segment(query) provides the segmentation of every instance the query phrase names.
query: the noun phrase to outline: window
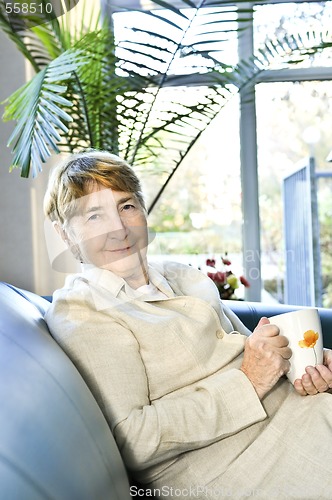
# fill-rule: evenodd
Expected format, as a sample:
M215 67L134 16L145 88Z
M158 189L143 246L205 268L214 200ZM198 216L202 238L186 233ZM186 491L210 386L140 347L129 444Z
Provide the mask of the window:
M329 135L331 128L330 112L331 92L328 80L332 79L330 48L313 52L312 47L331 40L332 2L279 2L257 3L252 24L248 15L246 36L237 37L233 6L205 10L204 18L193 20L197 23L196 42L203 43L199 28L209 19L214 21L223 14L229 32L223 38L216 22L214 44L216 60L234 66L237 62L238 43L248 53L252 40L254 53L261 55L265 70L258 72L256 87L257 155L260 195L261 246L262 252L258 260L269 295L264 295L264 300L284 301L283 286L285 264L283 250L283 212L281 193L283 176L307 155L315 153L317 171L331 170L325 159L332 146ZM241 140L238 122L254 124L255 105L243 107L243 99L233 98L207 128L186 158L150 217L150 224L158 233L153 252L177 255L188 253L187 261L200 266L206 255L227 251L235 254L235 260L241 265L241 252L259 253L260 245L257 239L252 248L241 248L241 231L254 232L259 226L258 214L253 210L248 215L247 224L242 228L241 195L248 187L244 181L240 184L240 169L255 173L256 165L252 153L256 146L243 140L246 133L245 127L241 128ZM149 35L137 32L137 14L115 13L114 20L117 37L124 52L134 36L146 36L146 52L156 58L155 75L169 65L171 69L168 83L172 88L168 95L176 92L189 98L191 92L199 92L200 75L204 75L204 60L194 69L191 60L180 53L173 59L170 53L158 62L158 48ZM329 182L318 180L319 189L323 285L327 304L331 301L326 290L332 287L327 277L330 273L328 223L330 219ZM152 198L156 183L163 178L162 165L153 164L151 170L142 172L148 195ZM260 287L249 288L247 298L251 300L261 300ZM170 27L168 33L174 41L179 34ZM162 17L166 15L166 11L160 8L156 13ZM240 167L240 140L244 159ZM312 142L316 131L319 136L318 142ZM190 17L191 9L185 9L186 14ZM299 46L302 51L291 51ZM173 86L181 80L181 86Z
M332 172L331 165L325 160L331 148L332 106L332 87L330 82L282 82L256 85L257 130L258 138L258 162L260 189L261 237L263 258L262 275L265 285L280 301L284 301L283 286L285 267L285 259L283 239L283 221L285 216L282 197L283 178L301 166L311 155L314 159L317 174ZM321 249L320 256L323 291L322 304L332 304L331 263L330 241L332 241L332 230L330 223L332 214L331 210L332 178L323 176L317 178Z

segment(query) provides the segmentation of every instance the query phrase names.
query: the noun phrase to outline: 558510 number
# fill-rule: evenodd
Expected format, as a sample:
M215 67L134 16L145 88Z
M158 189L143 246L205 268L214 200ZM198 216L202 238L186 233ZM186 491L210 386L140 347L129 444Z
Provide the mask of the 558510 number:
M5 2L5 9L8 14L41 14L45 13L50 14L53 12L53 7L52 3L48 2L45 3L41 2L40 3L36 2Z

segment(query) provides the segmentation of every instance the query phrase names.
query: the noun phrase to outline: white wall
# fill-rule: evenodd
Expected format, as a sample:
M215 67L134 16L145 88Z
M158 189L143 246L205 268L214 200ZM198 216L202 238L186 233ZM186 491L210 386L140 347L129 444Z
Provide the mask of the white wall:
M25 179L20 177L20 170L16 169L9 174L10 160L11 156L10 151L6 146L14 124L0 122L0 186L1 190L0 201L0 281L6 281L16 286L30 290L43 295L51 294L54 290L62 285L66 275L62 272L57 272L52 269L47 250L44 234L44 219L42 205L50 167L45 166L43 172L35 179ZM4 34L0 31L0 102L25 82L25 66L23 58L14 45ZM2 118L4 106L0 104L0 113Z

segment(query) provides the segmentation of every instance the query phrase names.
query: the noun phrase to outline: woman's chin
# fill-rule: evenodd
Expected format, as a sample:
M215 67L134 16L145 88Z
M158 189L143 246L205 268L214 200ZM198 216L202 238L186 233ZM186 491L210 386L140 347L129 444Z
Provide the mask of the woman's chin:
M142 271L142 267L145 268L146 266L146 254L145 252L141 254L136 253L128 255L118 255L118 258L110 260L109 258L107 262L103 262L101 265L97 266L110 271L119 276L125 279L127 276L131 276L132 274L141 273Z

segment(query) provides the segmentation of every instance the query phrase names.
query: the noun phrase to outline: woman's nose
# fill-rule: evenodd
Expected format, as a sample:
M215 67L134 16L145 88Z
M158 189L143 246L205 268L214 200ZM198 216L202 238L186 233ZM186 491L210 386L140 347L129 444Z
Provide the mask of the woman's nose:
M114 214L110 218L108 222L108 228L107 233L109 238L115 239L122 240L126 239L128 235L128 229L124 221L123 221L118 213Z

